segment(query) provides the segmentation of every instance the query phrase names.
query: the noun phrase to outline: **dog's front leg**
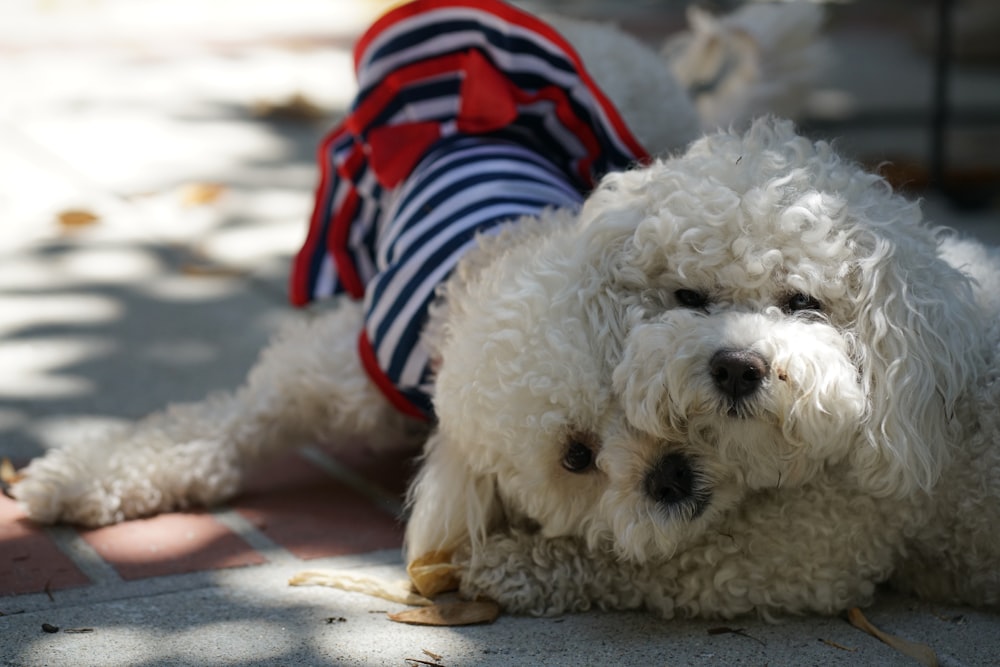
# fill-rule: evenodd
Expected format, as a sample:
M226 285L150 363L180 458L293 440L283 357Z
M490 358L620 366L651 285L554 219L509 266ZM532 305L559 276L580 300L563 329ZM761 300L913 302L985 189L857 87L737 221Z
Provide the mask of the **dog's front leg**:
M94 526L194 505L212 505L236 494L248 469L277 452L314 441L333 442L345 436L364 434L376 448L396 446L413 434L407 419L395 411L362 370L355 348L363 317L360 304L345 302L333 310L308 322L294 322L264 351L244 386L233 392L213 395L201 402L171 406L119 431L54 450L32 462L11 492L33 519L43 522L64 521Z
M622 562L609 553L604 554L591 551L579 540L572 538L546 538L536 533L511 532L490 535L475 551L461 549L456 555L456 563L462 572L461 591L468 598L485 597L498 601L506 612L536 616L549 616L586 611L593 608L621 610L663 606L649 603L650 591L643 590L642 581L648 581L642 566Z

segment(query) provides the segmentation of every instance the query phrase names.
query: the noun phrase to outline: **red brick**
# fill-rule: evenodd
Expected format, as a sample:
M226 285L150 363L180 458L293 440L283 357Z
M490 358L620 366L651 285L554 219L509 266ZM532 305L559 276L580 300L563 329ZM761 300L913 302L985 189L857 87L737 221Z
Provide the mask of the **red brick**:
M370 500L328 476L319 466L294 455L276 462L254 476L248 485L247 492L233 503L234 507L268 537L300 558L306 559L358 553L401 546L403 530L399 520L381 509Z
M323 449L327 454L391 495L395 495L403 500L410 480L416 472L418 451L410 454L399 452L376 453L362 445L349 447L324 447Z
M266 562L265 558L253 549L240 537L207 513L171 513L80 532L81 536L126 580L260 564Z
M0 596L51 591L87 585L91 581L59 548L43 528L29 521L14 501L0 494Z

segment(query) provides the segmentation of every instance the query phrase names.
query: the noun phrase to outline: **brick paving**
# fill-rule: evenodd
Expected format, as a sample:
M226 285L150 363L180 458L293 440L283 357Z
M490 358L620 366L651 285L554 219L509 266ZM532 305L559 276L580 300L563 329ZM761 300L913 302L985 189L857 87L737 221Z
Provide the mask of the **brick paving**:
M379 458L358 446L340 455L318 447L290 454L253 474L244 492L225 507L169 513L95 529L73 530L67 540L57 538L58 529L31 524L12 498L0 497L0 597L57 591L97 584L84 572L95 569L86 562L95 557L124 582L229 568L250 567L270 562L268 556L252 545L271 544L301 560L357 554L402 547L403 527L399 518L410 460L397 455L379 463ZM238 532L226 515L234 512L242 519Z

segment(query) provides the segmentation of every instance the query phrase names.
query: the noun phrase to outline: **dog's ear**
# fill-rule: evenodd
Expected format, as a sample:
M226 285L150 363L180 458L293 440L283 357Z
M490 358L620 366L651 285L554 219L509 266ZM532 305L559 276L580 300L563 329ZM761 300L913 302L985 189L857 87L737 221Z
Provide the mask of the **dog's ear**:
M871 402L871 411L862 429L860 441L852 454L852 467L864 487L879 495L905 495L918 489L929 490L937 480L962 427L955 413L959 400L982 366L982 326L969 278L940 258L930 231L913 227L913 236L879 240L869 260L861 264L858 277L860 311L856 322L860 373Z
M409 510L405 541L408 562L434 551L450 553L459 548L483 543L489 532L503 520L503 512L492 477L481 475L470 468L461 449L450 444L448 438L436 431L427 443L421 468L409 491L407 502Z

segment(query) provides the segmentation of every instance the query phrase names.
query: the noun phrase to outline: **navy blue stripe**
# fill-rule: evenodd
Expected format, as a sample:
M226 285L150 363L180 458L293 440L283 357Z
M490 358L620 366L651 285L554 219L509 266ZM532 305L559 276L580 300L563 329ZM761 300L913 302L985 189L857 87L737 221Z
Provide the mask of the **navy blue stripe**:
M419 410L429 419L433 419L434 415L433 406L431 397L419 389L413 389L402 387L397 387L398 391L415 407ZM423 384L431 379L431 373L426 367L421 377L421 384Z
M401 230L379 255L391 263L403 261L405 255L396 252L396 250L406 231L419 223L419 219L425 216L433 217L434 210L462 196L463 191L484 183L494 185L491 191L498 191L503 188L501 196L512 201L518 201L517 187L518 183L543 185L552 189L557 189L553 182L528 175L495 167L493 170L474 173L454 181L440 188L421 203L408 220L396 221L393 226L393 230ZM411 249L421 247L431 238L457 219L457 214L442 218L416 239L411 236L407 244ZM421 190L412 194L415 198L422 195L425 191ZM470 202L471 207L481 206L481 202Z
M541 185L554 189L558 189L551 182L537 179L525 174L512 171L496 169L477 173L455 181L444 187L427 199L411 218L397 228L407 230L418 224L426 211L433 218L433 210L456 199L461 199L464 191L484 183L496 185L492 190L496 191L503 188L496 196L471 202L466 206L447 216L441 218L415 238L409 237L407 250L398 254L396 250L401 240L402 233L394 238L383 254L391 264L405 263L407 254L411 254L441 236L448 227L479 209L484 208L489 204L495 204L507 202L518 203L529 203L535 200L518 192L517 183Z
M415 27L394 37L376 50L366 55L366 61L372 63L397 52L411 48L446 33L473 32L484 35L491 46L507 52L533 56L544 61L553 67L573 74L577 71L573 64L559 53L553 53L539 46L537 42L529 38L510 35L489 27L479 21L471 19L452 19ZM427 54L429 58L467 50L469 45L463 47Z
M553 204L552 199L537 199L525 197L497 197L471 203L437 224L434 230L422 235L419 243L414 243L411 249L414 253L435 242L434 251L423 260L422 266L437 267L449 260L456 251L470 242L479 233L520 216L536 213ZM391 378L398 378L402 372L413 348L418 339L426 318L426 306L433 298L433 292L428 294L420 308L420 317L410 320L401 334L393 343L393 355L385 372ZM378 348L392 326L396 324L402 310L412 304L413 295L421 281L417 281L398 292L372 335L373 345ZM371 285L374 304L384 299L385 291L400 267L408 266L407 257L400 257L395 260L392 267L378 276L376 284ZM504 210L487 214L484 210L496 204L507 204ZM469 225L459 231L454 223L457 219ZM485 214L480 220L474 220L476 212ZM441 232L450 228L458 233L449 234ZM417 273L422 278L426 278L427 271ZM454 267L449 267L449 274Z
M497 134L472 136L456 136L443 139L433 146L415 170L419 189L407 194L406 202L433 186L441 175L471 164L491 162L503 162L515 164L528 163L546 172L561 183L565 182L567 174L558 168L550 161L533 151L526 151L523 143L510 140L519 134L506 130ZM448 156L448 161L439 159Z
M381 108L363 132L363 137L373 128L388 124L388 121L406 105L445 98L455 99L459 98L460 94L462 79L457 73L449 73L448 78L443 77L415 82L402 89L391 101ZM448 120L454 117L454 113L450 112L439 117L420 118L421 121L440 121Z

